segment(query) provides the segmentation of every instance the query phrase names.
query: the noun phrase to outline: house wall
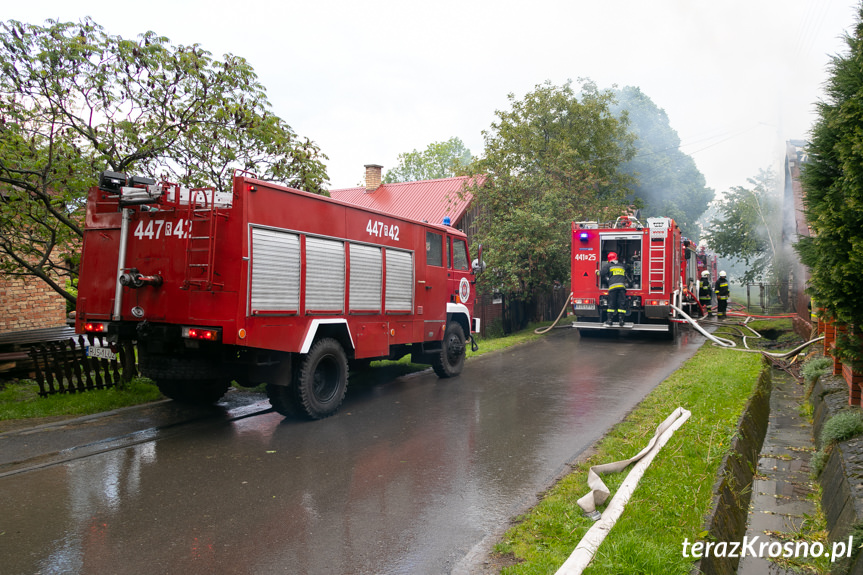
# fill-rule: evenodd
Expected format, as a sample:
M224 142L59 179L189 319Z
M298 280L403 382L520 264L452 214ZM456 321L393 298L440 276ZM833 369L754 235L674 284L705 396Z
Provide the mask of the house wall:
M0 333L63 326L66 320L66 300L59 294L50 289L44 282L32 277L25 278L5 276L0 276Z
M800 179L801 164L806 159L800 152L805 142L788 140L785 163L785 187L784 196L785 208L783 212L785 219L783 225L783 242L787 243L799 241L801 237L808 237L810 234L804 210L804 193ZM817 326L817 321L813 314L816 310L811 309L811 297L805 292L809 279L809 269L803 265L795 252L790 251L792 258L792 281L791 292L794 299L792 303L795 314L793 324L795 332L808 340Z

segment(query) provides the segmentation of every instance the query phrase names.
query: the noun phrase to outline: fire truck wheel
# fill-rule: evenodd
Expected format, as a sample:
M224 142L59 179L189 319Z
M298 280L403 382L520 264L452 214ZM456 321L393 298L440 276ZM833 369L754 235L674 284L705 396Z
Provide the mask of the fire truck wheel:
M458 322L450 322L447 327L442 344L442 349L440 354L435 354L432 359L432 365L436 374L441 378L453 377L461 373L464 364L466 351L464 330Z
M161 379L156 382L159 389L162 394L178 402L202 405L209 405L217 402L225 395L231 383L223 379L215 380L200 380L196 381L165 379Z
M310 419L319 419L332 415L342 403L346 390L348 378L348 363L346 354L338 341L331 338L324 338L315 343L309 352L301 361L295 382L297 396L302 407Z
M675 341L678 335L679 329L678 323L674 322L670 322L669 327L669 331L665 335L665 339L672 341Z
M167 380L163 379L161 380L157 380L157 387L163 395L173 400L182 401L183 396L183 390L184 386L182 381L176 380Z
M138 365L141 374L155 381L163 395L180 402L195 404L211 404L217 402L227 391L230 386L230 378L222 373L221 366L201 358L188 358L167 356L149 353L139 348Z
M301 405L294 385L282 385L266 384L266 391L271 405L276 412L287 417L300 417L304 415L304 411Z

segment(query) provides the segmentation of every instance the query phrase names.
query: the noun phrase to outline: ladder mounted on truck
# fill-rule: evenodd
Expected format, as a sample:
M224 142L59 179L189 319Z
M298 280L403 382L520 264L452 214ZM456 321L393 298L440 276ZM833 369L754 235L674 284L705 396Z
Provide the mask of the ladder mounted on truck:
M666 261L667 249L666 240L669 230L669 220L666 218L648 218L647 221L649 230L648 271L648 284L650 292L655 292L666 293Z
M214 282L215 247L219 229L219 219L228 217L227 213L219 209L217 205L217 191L212 187L192 189L188 191L187 219L190 228L186 237L184 270L185 274L181 289L189 289L193 286L197 286L203 290L210 290L216 287L223 287L224 283Z

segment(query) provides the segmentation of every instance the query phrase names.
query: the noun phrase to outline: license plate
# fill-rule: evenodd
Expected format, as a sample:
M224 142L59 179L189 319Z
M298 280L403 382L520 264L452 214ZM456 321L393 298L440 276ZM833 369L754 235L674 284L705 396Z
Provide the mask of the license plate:
M96 345L87 345L86 348L86 355L90 357L109 360L116 360L116 353L112 351L109 347L104 347Z

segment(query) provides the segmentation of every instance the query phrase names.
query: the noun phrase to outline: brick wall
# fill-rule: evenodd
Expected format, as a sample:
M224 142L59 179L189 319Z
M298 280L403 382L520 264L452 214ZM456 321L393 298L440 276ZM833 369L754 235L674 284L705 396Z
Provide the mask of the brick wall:
M44 282L32 277L23 278L4 276L0 276L0 333L61 326L65 325L66 313L66 300L47 286Z

